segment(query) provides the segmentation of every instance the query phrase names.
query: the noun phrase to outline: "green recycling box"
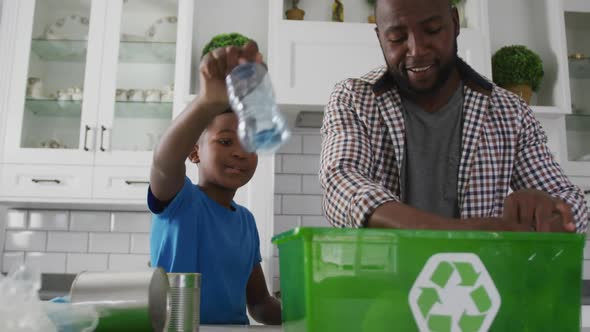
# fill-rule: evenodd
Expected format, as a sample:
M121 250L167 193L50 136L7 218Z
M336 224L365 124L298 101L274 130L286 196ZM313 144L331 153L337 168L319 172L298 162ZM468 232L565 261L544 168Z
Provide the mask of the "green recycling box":
M273 237L279 249L281 294L285 332L376 331L464 332L479 331L579 331L581 306L581 270L583 255L584 235L574 234L398 230L316 228L297 228Z

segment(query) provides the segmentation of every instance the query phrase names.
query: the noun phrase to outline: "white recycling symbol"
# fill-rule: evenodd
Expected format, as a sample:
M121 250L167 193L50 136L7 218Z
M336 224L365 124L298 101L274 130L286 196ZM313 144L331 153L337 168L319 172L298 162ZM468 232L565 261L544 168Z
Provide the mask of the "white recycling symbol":
M409 293L409 303L420 332L483 332L488 331L496 316L501 304L501 298L495 285L484 265L476 254L469 253L441 253L431 256L417 278Z

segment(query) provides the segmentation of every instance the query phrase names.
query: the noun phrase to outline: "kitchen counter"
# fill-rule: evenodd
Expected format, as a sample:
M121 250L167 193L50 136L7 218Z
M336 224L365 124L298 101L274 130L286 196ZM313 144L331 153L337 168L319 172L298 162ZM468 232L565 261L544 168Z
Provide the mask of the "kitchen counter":
M202 332L283 332L282 328L279 326L272 326L256 325L246 326L224 325L210 326L212 325L202 325L199 330ZM581 317L582 325L580 332L590 332L590 305L583 305L582 308L582 313Z
M281 332L282 330L281 326L276 326L254 325L247 326L225 325L218 325L214 326L210 325L202 325L198 328L200 332Z

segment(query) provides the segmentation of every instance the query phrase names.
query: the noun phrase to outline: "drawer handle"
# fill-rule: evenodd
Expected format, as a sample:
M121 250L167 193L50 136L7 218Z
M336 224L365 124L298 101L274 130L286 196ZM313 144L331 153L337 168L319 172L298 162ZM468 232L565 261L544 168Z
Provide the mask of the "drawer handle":
M104 134L107 129L104 125L102 126L101 127L101 136L100 145L100 149L102 152L106 151L103 144L104 138Z
M125 180L125 183L128 185L149 185L149 181L139 181L129 180Z
M87 124L85 127L84 141L84 145L83 148L85 151L89 151L89 148L87 146L88 134L90 130L90 128Z
M583 193L586 194L590 194L590 189L586 189L588 190L584 190Z
M37 183L50 183L61 184L61 181L57 179L31 179L32 182Z

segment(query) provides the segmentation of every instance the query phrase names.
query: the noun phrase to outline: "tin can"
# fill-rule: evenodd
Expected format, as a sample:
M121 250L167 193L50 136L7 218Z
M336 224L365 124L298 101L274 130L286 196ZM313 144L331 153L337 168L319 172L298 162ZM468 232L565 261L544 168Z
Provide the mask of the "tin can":
M200 297L201 273L168 273L169 290L170 312L168 322L167 331L174 332L187 331L198 332L200 321Z
M95 307L100 317L96 331L163 331L167 325L170 309L169 296L169 285L166 273L162 268L130 272L114 272L110 271L100 272L82 272L78 274L71 287L70 296L73 305L91 305Z

